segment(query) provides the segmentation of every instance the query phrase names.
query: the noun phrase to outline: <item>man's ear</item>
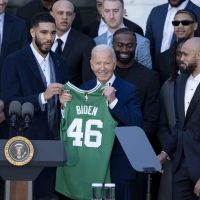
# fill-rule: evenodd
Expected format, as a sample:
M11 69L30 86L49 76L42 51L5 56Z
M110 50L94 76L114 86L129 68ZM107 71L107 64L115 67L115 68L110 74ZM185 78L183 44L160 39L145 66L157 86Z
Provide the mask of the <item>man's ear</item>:
M127 16L127 10L125 9L123 9L123 16Z
M50 11L50 15L54 17L54 15L53 11Z
M195 22L194 25L194 30L196 31L198 27L199 23L198 25L198 22Z
M200 62L200 50L199 50L196 55L196 59Z
M30 31L30 33L33 39L35 36L35 32L34 28L31 28Z

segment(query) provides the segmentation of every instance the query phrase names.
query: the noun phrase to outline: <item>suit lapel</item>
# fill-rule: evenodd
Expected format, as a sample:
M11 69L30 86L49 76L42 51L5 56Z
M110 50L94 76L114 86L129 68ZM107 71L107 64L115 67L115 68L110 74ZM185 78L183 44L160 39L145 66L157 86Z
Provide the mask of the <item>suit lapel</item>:
M119 85L118 87L120 78L118 78L117 75L112 85L114 88L119 88Z
M200 84L199 84L194 94L190 103L187 111L185 120L185 124L187 123L190 117L194 111L196 107L200 100Z
M168 80L166 83L167 85L163 86L165 87L163 91L163 101L165 102L164 104L166 107L167 116L169 116L169 123L172 127L175 121L175 116L174 112L175 114L174 101L174 82Z
M96 20L95 23L92 24L91 30L91 34L95 36L95 37L98 36L98 33L100 22L99 20Z
M34 55L30 47L31 46L26 46L23 50L23 52L27 59L27 67L29 67L33 73L33 74L38 80L44 84L44 82L43 81L40 73L38 64ZM46 88L46 85L45 86Z
M62 76L62 71L61 67L62 67L59 59L55 56L53 52L50 52L50 56L51 56L53 62L53 66L55 74L56 82L62 83L62 79L61 74Z
M168 9L168 4L169 6L168 2L166 5L165 3L165 7L164 5L162 10L160 10L159 16L159 20L157 20L158 26L156 26L160 28L157 29L157 36L160 36L156 39L160 41L158 41L159 45L160 43L159 50L161 46L163 33L165 21L167 15Z
M75 44L74 39L74 31L75 30L71 29L68 35L67 40L64 47L63 52L62 54L67 55L71 54L70 53L70 51L74 44Z
M175 97L176 95L175 102L175 106L177 106L177 110L180 123L184 123L185 117L185 108L184 103L185 91L185 87L188 76L186 75L179 75L177 84L175 90Z
M107 32L99 36L94 39L97 46L98 45L103 44L107 44Z
M12 30L13 24L11 19L7 13L5 13L4 19L3 34L2 42L1 51L1 55L4 55L6 51L7 47L9 43L9 41L11 37Z

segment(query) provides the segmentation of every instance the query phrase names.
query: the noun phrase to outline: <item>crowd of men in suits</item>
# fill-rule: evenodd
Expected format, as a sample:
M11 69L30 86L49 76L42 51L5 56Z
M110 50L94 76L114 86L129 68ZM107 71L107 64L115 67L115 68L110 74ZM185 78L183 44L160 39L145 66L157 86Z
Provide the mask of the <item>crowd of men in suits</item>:
M10 101L31 102L34 106L35 116L31 126L26 136L30 139L59 139L60 105L74 98L63 91L63 84L69 81L79 88L90 89L100 82L110 83L103 93L107 98L111 115L119 122L119 126L139 126L143 128L146 134L166 172L161 177L161 183L159 174L153 175L152 199L165 200L197 200L200 196L200 135L199 126L200 74L200 8L189 0L171 0L152 9L147 20L145 36L139 25L125 18L124 0L96 0L98 15L95 21L83 27L79 9L69 0L33 0L18 9L15 16L5 11L8 0L1 0L0 5L0 138L9 138L15 135L14 131L9 128L9 120L8 113ZM119 142L116 137L111 158L111 181L116 182L116 200L142 200L146 198L146 176L135 171L131 166L125 155ZM54 192L55 170L46 168L39 176L34 184L34 199L70 199ZM0 179L0 199L3 194L3 183Z

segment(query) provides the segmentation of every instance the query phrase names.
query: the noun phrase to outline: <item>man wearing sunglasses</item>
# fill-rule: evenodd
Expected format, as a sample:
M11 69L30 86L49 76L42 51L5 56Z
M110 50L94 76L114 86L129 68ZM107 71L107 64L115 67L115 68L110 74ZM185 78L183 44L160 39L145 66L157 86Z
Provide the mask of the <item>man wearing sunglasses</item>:
M180 10L176 13L173 22L172 20L172 24L174 27L174 33L177 39L178 38L186 38L194 37L195 33L196 29L197 31L198 25L197 16L192 11L185 9L184 10Z
M151 46L151 52L153 56L154 59L156 54L158 54L170 48L170 47L174 42L176 38L174 34L174 30L173 26L171 22L173 21L175 15L178 10L187 9L192 10L197 16L198 21L200 21L200 8L189 0L168 0L168 3L160 5L152 9L152 10L148 18L146 28L146 32L145 36L150 40ZM200 36L200 28L199 26L195 33L195 36Z
M174 33L176 40L177 41L182 38L189 38L194 37L196 31L198 27L197 17L195 13L192 11L188 9L182 9L184 10L180 10L176 13L174 18L172 22L170 23L173 25L174 29ZM160 77L160 81L161 85L170 77L172 70L172 66L171 61L172 55L173 49L172 51L175 42L174 41L172 47L165 51L160 54L157 55L155 60L156 62L155 67L156 71L158 71Z

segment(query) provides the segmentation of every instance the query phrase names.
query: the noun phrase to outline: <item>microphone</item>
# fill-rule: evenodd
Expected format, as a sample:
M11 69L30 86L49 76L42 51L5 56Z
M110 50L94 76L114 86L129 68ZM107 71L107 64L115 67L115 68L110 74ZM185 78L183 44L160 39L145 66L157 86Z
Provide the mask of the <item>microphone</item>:
M18 101L12 101L9 106L9 110L10 122L10 126L14 128L16 127L16 123L18 119L21 114L21 103Z
M22 117L24 120L24 129L30 128L29 127L32 121L32 119L34 115L34 107L32 103L27 102L23 104L22 107Z

